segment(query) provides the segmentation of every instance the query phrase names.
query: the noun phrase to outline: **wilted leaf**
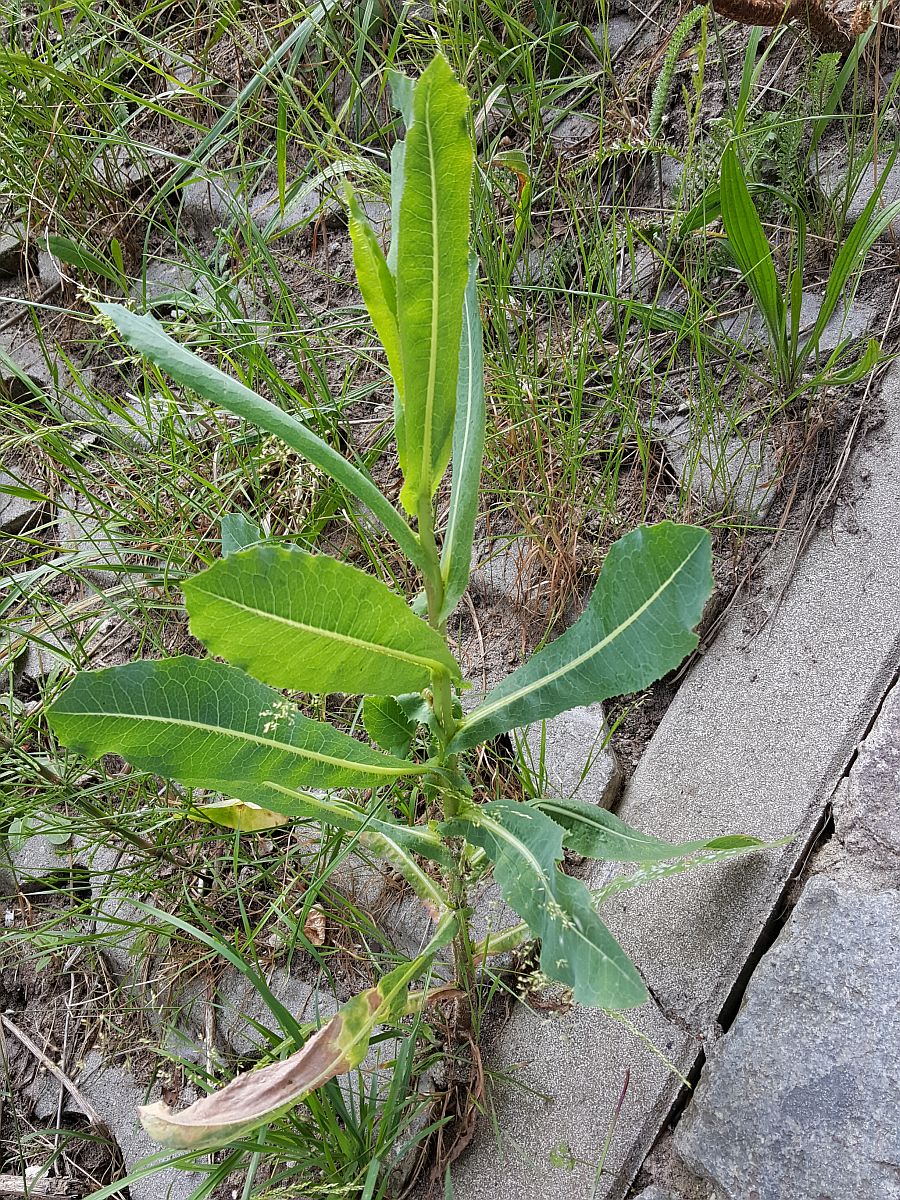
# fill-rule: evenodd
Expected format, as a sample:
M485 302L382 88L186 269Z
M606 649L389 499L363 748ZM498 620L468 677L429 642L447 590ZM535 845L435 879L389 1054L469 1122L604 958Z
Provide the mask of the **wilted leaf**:
M431 956L425 955L385 976L377 986L354 997L296 1053L270 1066L240 1074L223 1089L203 1098L177 1114L163 1101L138 1109L142 1125L152 1138L164 1146L185 1151L197 1151L222 1146L241 1139L263 1124L269 1123L297 1104L303 1097L337 1075L351 1070L364 1059L375 1026L398 1019L404 1012L409 983L424 969Z

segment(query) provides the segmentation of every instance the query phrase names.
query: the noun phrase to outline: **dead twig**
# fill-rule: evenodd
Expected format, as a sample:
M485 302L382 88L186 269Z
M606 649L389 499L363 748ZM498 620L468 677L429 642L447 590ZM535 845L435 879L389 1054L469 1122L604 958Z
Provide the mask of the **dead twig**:
M20 1042L63 1087L77 1104L94 1128L102 1132L106 1131L106 1123L91 1103L59 1066L50 1059L27 1034L16 1026L6 1015L0 1014L0 1024Z
M84 1194L74 1180L63 1178L55 1179L41 1178L29 1183L23 1176L8 1174L0 1174L0 1197L20 1197L24 1200L54 1200L61 1197L74 1199Z

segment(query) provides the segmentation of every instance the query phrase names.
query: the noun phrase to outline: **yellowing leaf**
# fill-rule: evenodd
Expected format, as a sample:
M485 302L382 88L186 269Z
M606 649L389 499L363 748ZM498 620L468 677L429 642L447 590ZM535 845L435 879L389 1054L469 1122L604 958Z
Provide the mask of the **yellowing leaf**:
M217 802L195 806L188 814L242 832L254 832L285 825L291 820L287 815L269 810L253 803L230 800L223 800Z

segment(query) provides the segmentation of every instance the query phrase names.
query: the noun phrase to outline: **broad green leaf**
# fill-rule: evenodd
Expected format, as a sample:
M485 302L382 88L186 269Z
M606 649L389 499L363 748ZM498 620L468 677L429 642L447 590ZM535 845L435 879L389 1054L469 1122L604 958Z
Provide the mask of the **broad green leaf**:
M402 363L397 315L396 283L376 235L361 208L352 189L348 187L349 223L356 274L361 293L377 334L385 351L393 379L402 403L403 391Z
M840 249L831 270L815 324L800 354L801 366L816 348L828 322L845 296L848 281L852 275L862 270L868 252L892 222L900 216L900 200L893 201L882 210L876 213L877 206L897 155L895 149L864 208Z
M287 815L269 810L255 804L232 800L223 800L211 803L198 805L191 808L187 815L195 819L203 820L243 832L255 832L282 826L288 823L290 819Z
M366 731L373 742L388 752L402 758L407 756L416 733L418 723L407 716L400 704L394 696L366 696L363 702L362 720Z
M565 830L563 843L565 847L585 857L599 860L644 863L652 863L680 857L708 848L754 849L764 845L760 840L749 836L736 835L729 839L727 848L722 845L723 839L704 839L675 843L667 842L632 828L608 811L595 805L571 799L542 798L531 803Z
M455 410L463 304L468 274L469 208L473 153L466 122L469 100L444 58L438 54L418 80L413 97L413 120L406 138L403 193L401 198L397 251L397 307L402 359L404 444L399 445L404 482L400 500L408 512L418 514L421 503L429 502L449 462Z
M269 781L274 780L287 787L339 788L376 786L424 770L414 764L386 756L323 723L305 717L279 693L231 666L184 656L162 661L145 661L78 675L51 708L47 718L61 741L71 749L93 758L115 752L138 768L193 787L202 787L234 798L272 808Z
M445 594L440 619L445 620L451 615L466 589L470 570L474 527L478 512L485 434L482 328L477 292L477 259L472 255L464 303L456 409L452 451L452 483L448 519L442 547L441 566L445 584Z
M745 835L728 835L710 840L702 844L704 848L676 861L660 861L648 863L632 874L619 876L603 887L591 892L592 905L597 908L617 893L655 882L660 879L681 874L700 866L713 865L753 851L775 849L791 842L791 836L772 842L762 842ZM512 951L533 935L526 921L518 925L491 934L489 938L473 947L473 957L477 962L488 956Z
M410 610L405 601L376 578L325 555L264 543L219 561L183 584L192 632L214 653L273 686L318 693L338 692L377 694L426 688L434 673L446 672L458 680L460 672L441 635Z
M370 479L299 421L224 372L206 362L169 336L152 316L135 314L120 304L98 304L97 311L116 329L127 345L142 354L179 383L195 392L207 401L240 417L276 436L365 504L393 537L412 563L422 570L426 560L416 535Z
M424 955L386 975L377 986L355 996L299 1050L280 1062L238 1075L226 1087L207 1096L177 1114L163 1101L138 1108L140 1120L150 1137L162 1145L188 1152L210 1149L241 1140L255 1129L284 1115L305 1096L337 1075L350 1071L365 1059L372 1033L379 1024L397 1022L405 1013L409 984L425 969L431 956Z
M589 1006L613 1009L636 1007L646 1000L646 990L634 965L595 912L589 890L581 881L562 873L556 865L563 855L563 829L533 806L507 801L498 801L468 809L463 817L445 823L445 829L481 847L494 863L494 876L506 902L524 919L534 935L542 940L540 966L545 975L572 988L576 1001Z
M733 145L729 145L722 157L720 195L722 216L730 250L769 329L773 350L782 354L786 340L784 299L776 276L770 248Z
M319 796L287 787L276 781L269 781L263 786L269 808L299 820L315 821L321 824L328 824L357 836L361 843L371 848L388 843L395 845L405 852L414 853L447 867L452 865L453 859L439 835L430 827L405 825L391 819L383 819L378 814L335 795ZM383 850L376 850L378 854L389 857Z
M717 864L752 851L774 849L787 844L793 839L789 837L768 843L741 836L734 836L711 840L706 847L683 859L647 864L631 874L618 876L592 894L594 904L599 907L621 892L681 874L701 866Z
M263 541L265 536L260 528L240 511L224 515L220 521L220 535L222 555L226 557Z
M451 753L474 746L512 728L523 727L572 708L641 690L676 667L697 644L694 631L712 587L710 538L704 529L662 521L657 525L638 528L616 542L610 550L589 603L581 618L559 639L537 652L530 661L510 675L464 721L449 747Z

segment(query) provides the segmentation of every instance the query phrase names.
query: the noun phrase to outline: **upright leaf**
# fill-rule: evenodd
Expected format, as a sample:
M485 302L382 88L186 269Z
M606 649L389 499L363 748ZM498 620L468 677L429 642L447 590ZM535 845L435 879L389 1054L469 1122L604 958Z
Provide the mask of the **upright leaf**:
M634 965L595 912L589 889L579 880L561 873L556 864L563 856L563 830L533 806L507 801L497 801L469 809L463 817L446 823L447 832L459 835L483 848L494 864L494 876L506 902L524 919L534 935L542 939L540 966L545 975L572 988L576 1000L585 1005L613 1009L636 1007L646 1000L646 990Z
M270 781L292 788L373 787L422 770L414 764L386 756L323 723L305 717L279 693L231 666L184 656L161 661L145 661L78 675L48 712L48 720L61 741L74 750L94 758L106 753L117 753L138 768L193 787L201 787L273 809Z
M261 1125L271 1122L291 1109L306 1095L338 1075L350 1071L365 1058L375 1026L399 1020L405 1011L409 984L422 972L431 956L425 954L387 974L377 986L355 996L297 1052L272 1065L240 1074L222 1089L200 1099L178 1114L163 1101L139 1108L139 1117L147 1133L161 1145L189 1152L210 1149L243 1139Z
M167 335L160 324L151 315L136 315L120 304L98 304L97 309L117 330L127 345L138 351L182 385L191 389L210 403L229 411L276 436L365 504L393 537L412 563L421 569L426 562L418 538L398 511L390 504L371 480L299 421L224 372L209 364Z
M477 258L470 259L469 278L464 301L456 411L452 450L452 483L448 519L442 547L441 566L445 584L445 598L440 616L443 621L452 613L464 593L469 577L474 529L479 504L486 421L484 395L482 329L477 292Z
M459 678L459 669L441 636L410 610L405 601L374 577L326 555L316 555L267 543L221 560L183 584L192 632L215 654L244 669L262 681L278 687L319 693L338 692L375 694L423 689L437 671Z
M349 223L357 281L376 332L384 348L394 382L402 401L403 387L402 363L397 315L396 284L377 237L361 208L352 189L348 187Z
M722 216L730 250L769 329L773 350L783 357L786 339L784 298L776 276L770 247L751 196L739 161L733 145L728 145L722 160L720 194Z
M701 850L725 848L722 843L727 841L730 849L756 849L764 844L751 836L737 836L727 839L702 839L676 843L667 842L629 826L607 810L585 802L569 799L543 798L532 802L534 806L564 829L563 846L585 857L599 860L650 864L684 856Z
M397 307L402 357L404 442L400 445L404 484L400 499L409 513L418 513L420 502L429 501L449 461L455 410L463 302L468 272L469 197L474 156L466 124L469 99L444 58L438 54L419 79L413 97L413 120L406 139L397 249Z
M694 631L712 587L710 535L699 528L663 522L653 526L637 528L612 546L585 612L569 630L510 675L467 717L449 746L450 753L465 749L511 729L525 726L578 706L641 690L677 666L698 643Z

